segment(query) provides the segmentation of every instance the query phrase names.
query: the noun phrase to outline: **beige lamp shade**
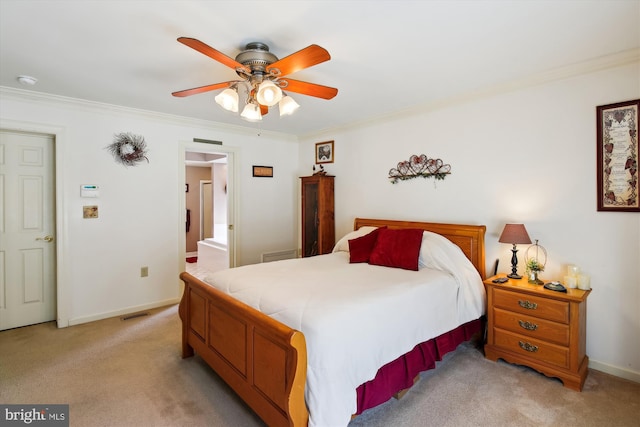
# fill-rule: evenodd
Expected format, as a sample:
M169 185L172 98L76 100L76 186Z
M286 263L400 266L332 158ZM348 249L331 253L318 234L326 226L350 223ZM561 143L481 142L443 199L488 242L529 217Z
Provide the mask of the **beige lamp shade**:
M227 88L215 97L215 102L227 111L236 112L238 111L238 107L239 99L237 91L231 88Z
M294 112L301 106L297 103L294 99L287 95L286 95L279 101L279 106L280 116L290 115Z
M282 93L281 89L277 86L270 80L266 80L259 85L256 96L257 100L259 104L268 106L270 107L276 105L280 101L282 97Z
M243 110L241 117L246 120L252 122L256 122L262 120L262 116L260 111L260 107L256 104L248 103Z

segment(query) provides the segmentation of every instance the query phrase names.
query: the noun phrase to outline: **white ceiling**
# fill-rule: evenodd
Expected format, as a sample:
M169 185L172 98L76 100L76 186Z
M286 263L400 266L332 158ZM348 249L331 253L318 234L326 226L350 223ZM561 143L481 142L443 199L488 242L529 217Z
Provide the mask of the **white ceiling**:
M236 1L0 0L0 86L10 87L281 132L302 135L383 117L411 107L427 108L495 87L534 78L545 72L622 53L640 50L640 0L621 0L402 1ZM302 107L292 116L280 118L275 107L259 125L246 122L215 105L213 98L218 91L181 98L170 96L174 91L236 79L235 71L175 41L180 36L196 38L233 58L251 40L266 43L279 59L314 43L329 50L332 60L292 74L292 78L339 88L339 94L330 101L291 93ZM37 77L37 85L25 88L17 80L18 74Z

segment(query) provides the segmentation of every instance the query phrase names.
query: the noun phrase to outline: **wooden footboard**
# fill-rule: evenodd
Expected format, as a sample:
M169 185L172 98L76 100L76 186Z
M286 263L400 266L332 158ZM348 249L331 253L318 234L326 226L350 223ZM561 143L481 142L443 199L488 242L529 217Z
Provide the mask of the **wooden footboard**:
M186 272L179 276L186 283L179 310L183 325L182 358L193 356L194 351L207 362L222 379L270 426L307 426L308 414L304 398L307 364L305 336L299 331L290 328L245 304L219 291Z

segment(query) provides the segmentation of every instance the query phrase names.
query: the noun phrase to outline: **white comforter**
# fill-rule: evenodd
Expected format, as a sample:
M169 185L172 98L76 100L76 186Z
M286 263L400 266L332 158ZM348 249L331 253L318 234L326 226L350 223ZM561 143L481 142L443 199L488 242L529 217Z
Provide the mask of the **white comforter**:
M205 278L206 282L287 325L304 333L307 345L308 366L305 396L310 415L309 426L346 426L357 409L356 388L374 377L380 367L409 351L418 343L431 339L479 317L484 313L485 299L484 289L479 275L458 247L440 236L425 231L420 258L420 268L418 272L364 264L350 264L348 252L339 251L327 255L252 265L220 271Z

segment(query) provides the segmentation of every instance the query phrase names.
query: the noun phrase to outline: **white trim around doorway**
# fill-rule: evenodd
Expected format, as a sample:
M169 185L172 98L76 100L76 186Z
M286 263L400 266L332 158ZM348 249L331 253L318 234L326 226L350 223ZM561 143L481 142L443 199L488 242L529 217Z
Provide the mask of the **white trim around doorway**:
M178 247L179 263L178 267L180 271L186 271L186 237L184 231L184 224L186 220L186 210L184 192L186 181L186 172L185 163L187 151L205 153L223 153L227 155L227 226L230 231L227 243L227 248L229 256L229 267L235 267L237 264L236 238L238 227L239 210L238 201L239 181L238 176L240 160L240 149L237 147L233 147L203 143L180 141L179 146L178 160L179 164L179 173L177 190L179 193L179 217L178 226L180 231Z
M55 164L55 175L56 183L55 187L56 217L56 313L57 327L62 328L69 326L69 312L68 308L70 297L67 286L69 274L65 261L69 252L68 247L68 236L66 230L66 225L68 220L64 194L66 179L63 154L66 138L64 127L38 123L5 119L0 119L0 128L8 130L51 135L54 136Z

